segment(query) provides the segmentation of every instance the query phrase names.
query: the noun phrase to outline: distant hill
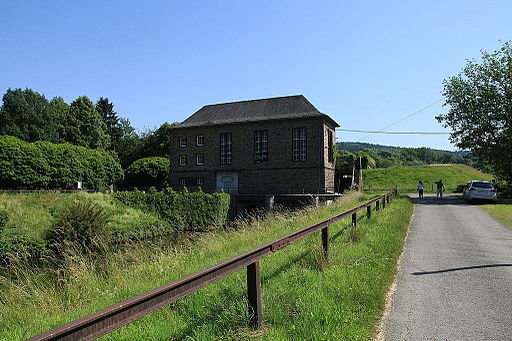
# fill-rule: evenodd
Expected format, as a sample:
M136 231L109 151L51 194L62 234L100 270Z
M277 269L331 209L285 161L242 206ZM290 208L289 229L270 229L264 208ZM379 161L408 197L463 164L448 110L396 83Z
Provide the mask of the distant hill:
M413 148L389 146L368 143L354 142L337 142L339 150L351 152L352 153L365 154L375 159L377 168L384 168L400 166L422 165L435 164L465 164L471 166L476 166L477 162L470 152L441 150L425 147Z
M399 190L406 191L415 191L417 187L418 181L423 181L426 191L432 191L433 186L436 181L442 180L447 191L454 191L458 185L464 185L470 180L485 180L489 181L494 177L471 167L464 165L446 165L444 166L430 166L408 167L397 167L382 169L371 169L363 170L363 184L364 188L393 188L398 187Z

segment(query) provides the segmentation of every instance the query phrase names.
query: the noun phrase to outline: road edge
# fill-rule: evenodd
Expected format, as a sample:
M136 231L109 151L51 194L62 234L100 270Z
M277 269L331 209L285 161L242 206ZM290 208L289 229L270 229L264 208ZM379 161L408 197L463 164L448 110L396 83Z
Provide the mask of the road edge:
M407 227L407 231L404 238L404 243L402 251L399 257L398 257L396 270L394 276L393 281L389 287L387 292L385 296L385 307L382 315L374 329L375 329L374 337L371 339L374 341L385 341L385 324L388 316L391 310L393 297L396 291L398 283L398 275L401 269L401 265L403 256L407 247L407 243L410 230L415 214L416 206L413 202L413 211L409 222ZM411 197L408 197L411 202L412 203Z

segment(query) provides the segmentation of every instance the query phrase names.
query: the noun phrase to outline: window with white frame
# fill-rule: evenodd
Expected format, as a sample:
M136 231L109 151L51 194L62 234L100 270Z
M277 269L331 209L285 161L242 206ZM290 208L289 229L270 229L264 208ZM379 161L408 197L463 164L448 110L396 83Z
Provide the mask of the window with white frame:
M199 186L205 185L204 184L204 177L199 177L197 178L196 179L196 185Z
M179 155L179 165L182 166L186 166L187 164L187 156L186 154L183 154Z
M293 152L293 161L307 161L307 131L305 127L301 127L299 128L293 128L292 132Z
M179 137L179 144L180 148L186 148L187 146L187 137L183 136Z
M182 186L186 186L186 178L179 178L179 185Z
M268 130L262 130L258 131L254 131L254 160L257 161L268 161Z
M200 166L204 165L204 154L200 153L202 154L196 154L196 165Z
M223 164L231 164L232 162L232 134L230 133L221 133L220 136L220 163Z
M204 146L204 135L202 134L200 134L196 136L196 146L200 147Z

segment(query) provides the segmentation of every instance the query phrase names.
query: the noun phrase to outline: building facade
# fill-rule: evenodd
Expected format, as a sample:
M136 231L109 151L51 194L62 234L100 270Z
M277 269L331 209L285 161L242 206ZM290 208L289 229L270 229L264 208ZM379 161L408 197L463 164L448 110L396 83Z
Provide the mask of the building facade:
M249 101L228 103L205 106L178 126L173 127L171 134L171 186L177 190L185 187L194 190L200 187L206 192L226 192L234 194L283 194L306 193L332 193L334 189L334 176L333 149L335 142L335 128L340 126L328 116L319 112L303 95Z

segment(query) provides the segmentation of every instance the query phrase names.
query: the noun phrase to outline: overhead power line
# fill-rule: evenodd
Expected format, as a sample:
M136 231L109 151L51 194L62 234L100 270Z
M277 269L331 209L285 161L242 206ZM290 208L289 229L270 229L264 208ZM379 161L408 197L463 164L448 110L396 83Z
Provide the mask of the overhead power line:
M379 130L382 131L403 121L427 109L444 100L443 98L440 99L422 108L417 111L410 114L404 117L399 120L392 123Z
M410 132L390 131L386 131L376 130L378 131L366 130L346 129L336 128L336 131L344 132L357 133L379 134L400 135L448 135L451 133L449 132Z

